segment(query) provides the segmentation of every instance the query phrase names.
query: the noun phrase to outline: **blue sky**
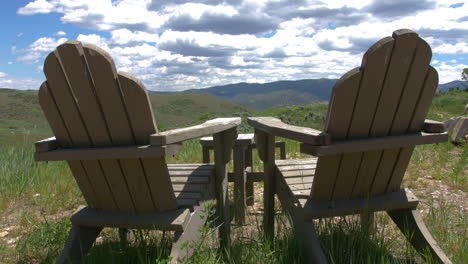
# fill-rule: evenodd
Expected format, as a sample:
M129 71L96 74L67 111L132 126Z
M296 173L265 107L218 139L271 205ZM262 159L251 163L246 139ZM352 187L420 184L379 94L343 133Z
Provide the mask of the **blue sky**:
M37 89L44 78L42 64L46 55L58 45L68 39L77 39L85 43L93 43L107 50L113 56L118 69L137 75L150 90L174 91L240 82L266 82L312 78L337 78L347 71L359 65L364 51L375 41L389 35L396 29L407 28L414 30L430 44L433 50L433 65L438 70L441 83L459 79L462 68L468 67L468 1L396 0L340 0L324 1L292 0L288 1L268 0L113 0L31 0L2 1L0 29L2 33L0 44L0 87L20 89Z

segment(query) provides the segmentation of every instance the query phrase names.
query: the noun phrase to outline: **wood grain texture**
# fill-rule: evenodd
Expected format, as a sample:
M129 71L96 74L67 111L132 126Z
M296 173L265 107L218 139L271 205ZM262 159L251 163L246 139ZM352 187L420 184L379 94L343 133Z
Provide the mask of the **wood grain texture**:
M261 130L272 135L291 139L315 145L325 145L330 144L330 136L327 134L315 129L296 126L290 125L284 123L280 120L276 118L270 117L248 117L248 124L256 129Z
M178 144L173 144L171 145L157 147L148 145L140 146L105 147L95 148L84 148L62 149L57 149L48 151L38 152L35 153L35 161L48 161L71 160L91 160L118 159L141 158L160 157L175 154L181 150L182 146Z
M448 137L448 132L436 133L429 133L421 132L419 133L406 134L401 136L391 136L370 138L366 139L350 140L339 142L335 141L333 144L325 146L315 146L307 144L300 144L300 152L316 156L325 156L346 153L360 152L385 149L391 149L395 148L426 144L438 143L447 141Z
M151 135L150 144L154 146L160 146L174 143L186 140L205 136L210 135L224 131L238 126L241 122L241 118L215 118L217 119L210 120L200 125L190 127L175 129Z
M108 211L84 207L71 216L71 223L78 226L99 227L116 227L123 228L146 229L154 229L170 231L184 231L184 227L185 223L190 216L190 212L189 209L181 209L164 212L160 212L142 213L137 215L132 213Z
M304 208L304 218L308 220L327 217L341 216L366 212L382 211L400 209L413 209L417 207L419 201L415 195L408 189L402 189L396 192L393 192L368 198L360 198L339 200L325 201L310 200L305 203Z

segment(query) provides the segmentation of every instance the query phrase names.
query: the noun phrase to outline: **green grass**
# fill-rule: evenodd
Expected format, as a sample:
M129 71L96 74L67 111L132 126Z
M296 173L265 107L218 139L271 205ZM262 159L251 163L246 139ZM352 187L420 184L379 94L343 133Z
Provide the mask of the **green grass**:
M33 162L33 140L51 135L41 116L26 120L0 118L0 233L6 226L17 226L8 235L0 240L0 259L5 263L53 263L63 246L70 227L68 217L84 201L65 162ZM423 261L402 238L387 216L378 213L376 232L369 235L350 217L317 222L322 245L331 263L410 263ZM276 219L278 230L274 241L263 241L260 225L261 217L252 216L249 220L249 226L233 227L233 245L222 253L218 250L216 233L206 226L203 230L205 239L195 246L198 252L187 262L194 263L301 263L303 258L286 217L280 214ZM419 178L429 175L456 190L467 191L467 177L466 173L468 150L467 145L455 146L448 142L441 144L418 146L413 154L404 185L419 188ZM117 231L113 229L104 229L101 243L94 247L85 263L167 263L172 236L168 233L143 231L135 232L129 245L119 244ZM425 211L424 219L429 229L453 263L468 263L467 217L457 204L442 199L437 200L423 198L422 207ZM277 116L287 123L323 129L327 107L326 103L244 113L242 109L235 109L238 116ZM456 91L437 95L430 110L429 118L440 120L463 114L460 106L468 102L465 91ZM201 147L197 140L185 141L183 151L167 159L169 163L196 163L202 160ZM299 150L299 142L286 140L288 158L306 157ZM216 116L215 112L190 113L190 119L194 116L200 121ZM18 96L30 108L34 102L27 92ZM177 104L181 107L191 103L182 98ZM260 169L262 165L254 152L256 168ZM16 247L12 247L7 241L17 238ZM244 123L241 132L252 131ZM10 101L13 91L0 91L8 94ZM173 109L162 109L160 116ZM167 99L155 93L154 98ZM0 96L0 105L7 99ZM230 110L218 115L229 115ZM169 128L177 123L166 123ZM164 117L159 123L165 124Z

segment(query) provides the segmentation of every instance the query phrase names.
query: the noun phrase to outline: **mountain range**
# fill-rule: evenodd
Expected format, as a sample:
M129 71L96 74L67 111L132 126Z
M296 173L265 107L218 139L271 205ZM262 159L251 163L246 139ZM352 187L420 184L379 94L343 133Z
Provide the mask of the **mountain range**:
M192 89L183 91L182 93L203 93L223 98L223 99L258 110L287 107L297 105L303 105L329 101L333 87L337 79L329 79L323 78L321 79L308 79L293 81L279 81L261 84L257 83L242 83L232 84L201 89ZM439 84L438 89L444 91L457 87L461 90L468 88L468 82L464 81L453 81L445 84Z

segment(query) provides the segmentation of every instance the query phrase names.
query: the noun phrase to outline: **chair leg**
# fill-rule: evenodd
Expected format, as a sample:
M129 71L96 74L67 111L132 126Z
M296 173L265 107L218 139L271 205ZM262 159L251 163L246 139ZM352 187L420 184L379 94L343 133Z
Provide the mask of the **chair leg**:
M102 229L102 227L91 227L75 226L75 225L71 228L69 236L60 256L58 258L56 262L57 264L68 263L82 263L82 257L84 257L92 246Z
M126 228L119 228L118 233L119 231L119 237L121 246L124 246L128 244L129 230Z
M388 211L387 212L395 223L418 252L423 253L428 249L432 256L434 261L442 263L452 263L445 254L431 235L428 230L424 223L420 214L417 209L404 209L400 210L396 210Z
M209 211L199 205L192 214L185 227L183 232L176 232L170 255L171 257L171 263L175 264L180 261L188 259L193 253L195 246L197 242L200 238L200 234L199 230L205 223L209 215Z
M302 248L308 263L324 264L329 263L321 247L319 238L315 230L314 222L310 221L303 221L297 218L297 221L293 222L295 235L299 243Z

